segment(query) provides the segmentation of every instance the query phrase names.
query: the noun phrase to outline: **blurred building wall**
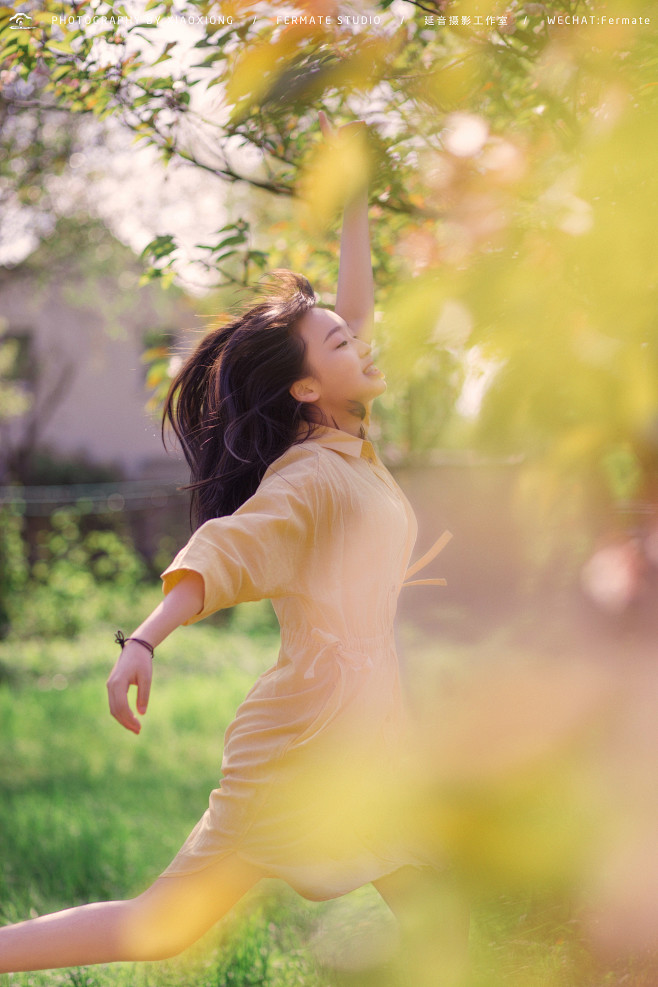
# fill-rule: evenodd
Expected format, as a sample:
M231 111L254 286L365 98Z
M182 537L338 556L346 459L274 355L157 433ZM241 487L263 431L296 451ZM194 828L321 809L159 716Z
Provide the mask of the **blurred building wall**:
M127 478L149 475L180 475L180 464L163 450L158 419L146 410L146 367L142 360L145 336L172 335L194 322L193 301L176 288L166 291L155 281L138 288L141 268L131 250L116 241L107 230L91 226L85 251L85 230L76 232L83 248L54 259L52 246L44 242L27 260L11 268L0 268L0 332L19 339L23 350L23 372L34 403L31 412L2 426L3 446L33 443L63 457L82 457L93 462L116 465Z

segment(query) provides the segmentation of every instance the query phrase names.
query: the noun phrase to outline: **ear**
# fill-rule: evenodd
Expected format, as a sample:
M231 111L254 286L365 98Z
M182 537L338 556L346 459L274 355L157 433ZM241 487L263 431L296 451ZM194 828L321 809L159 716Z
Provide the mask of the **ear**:
M320 396L320 390L318 385L313 377L307 377L299 380L294 383L289 390L294 399L298 401L310 403L318 400Z

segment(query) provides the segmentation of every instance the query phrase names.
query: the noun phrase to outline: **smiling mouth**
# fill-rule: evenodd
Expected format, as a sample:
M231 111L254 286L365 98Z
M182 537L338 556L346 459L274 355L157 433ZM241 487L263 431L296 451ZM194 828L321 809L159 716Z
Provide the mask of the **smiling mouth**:
M364 374L370 376L375 376L384 377L383 373L378 369L374 363L370 363L363 371Z

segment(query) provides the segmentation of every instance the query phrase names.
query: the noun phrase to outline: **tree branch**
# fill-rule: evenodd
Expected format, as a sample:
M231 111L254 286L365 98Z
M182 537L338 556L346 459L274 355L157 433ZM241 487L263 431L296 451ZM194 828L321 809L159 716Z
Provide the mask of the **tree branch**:
M429 14L443 14L443 9L441 5L438 1L431 7L426 6L418 0L404 0L407 2L421 10Z

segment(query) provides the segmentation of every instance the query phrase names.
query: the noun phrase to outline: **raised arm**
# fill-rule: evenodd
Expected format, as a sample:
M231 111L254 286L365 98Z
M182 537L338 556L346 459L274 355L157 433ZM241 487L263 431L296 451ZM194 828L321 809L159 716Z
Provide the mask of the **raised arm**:
M335 310L348 324L355 335L367 342L372 339L374 304L374 289L368 221L368 199L366 189L345 206L341 237L339 271Z
M372 338L374 303L374 289L368 217L368 192L366 186L345 204L341 236L339 270L335 310L347 323L354 334L368 343ZM366 125L360 121L343 126L338 132L343 137L358 137ZM325 114L321 111L319 115L321 130L327 140L334 139L336 135Z

